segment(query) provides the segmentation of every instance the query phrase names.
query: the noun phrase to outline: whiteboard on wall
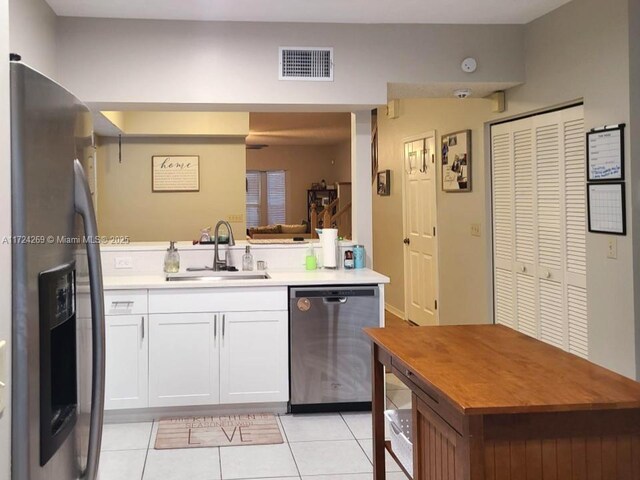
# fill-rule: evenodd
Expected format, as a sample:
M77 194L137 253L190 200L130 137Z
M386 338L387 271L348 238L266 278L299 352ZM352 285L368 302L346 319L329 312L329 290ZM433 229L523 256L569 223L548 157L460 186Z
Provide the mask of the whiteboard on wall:
M604 233L620 235L626 235L625 186L623 182L617 182L615 183L593 184L588 184L588 211L589 231L596 233Z
M178 156L152 156L152 192L198 192L200 188L199 177L199 156L189 156L182 155Z
M593 130L587 134L587 143L588 181L599 181L624 180L624 124Z

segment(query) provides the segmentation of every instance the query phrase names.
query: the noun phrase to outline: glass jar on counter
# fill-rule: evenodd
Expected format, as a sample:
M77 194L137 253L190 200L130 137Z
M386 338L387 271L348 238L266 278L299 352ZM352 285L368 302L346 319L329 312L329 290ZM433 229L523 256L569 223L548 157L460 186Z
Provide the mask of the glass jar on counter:
M354 267L354 258L353 251L351 250L347 250L345 251L344 264L344 268L347 269L353 269Z
M360 269L365 268L365 249L364 245L354 245L353 249L354 263L354 269Z

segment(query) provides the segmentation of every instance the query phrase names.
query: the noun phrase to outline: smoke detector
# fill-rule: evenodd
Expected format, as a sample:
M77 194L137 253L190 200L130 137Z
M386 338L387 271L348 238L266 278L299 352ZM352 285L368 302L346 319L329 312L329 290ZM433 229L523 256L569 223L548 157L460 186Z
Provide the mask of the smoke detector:
M477 63L476 59L472 57L469 57L464 59L461 65L461 69L466 73L474 73L477 69L478 64Z
M472 95L472 90L467 88L463 89L458 89L453 92L455 97L461 99L465 99Z

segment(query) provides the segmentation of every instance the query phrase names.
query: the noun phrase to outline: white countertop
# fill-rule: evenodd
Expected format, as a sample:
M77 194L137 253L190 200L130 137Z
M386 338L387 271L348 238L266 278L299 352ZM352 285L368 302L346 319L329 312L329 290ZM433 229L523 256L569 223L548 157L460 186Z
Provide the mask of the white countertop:
M125 276L107 276L103 278L104 290L149 289L219 288L232 287L257 287L280 286L329 285L372 284L386 284L390 282L389 278L370 269L338 270L326 270L320 269L312 271L286 271L268 270L264 273L269 274L270 279L242 280L203 281L166 281L165 275ZM263 273L255 271L251 273Z

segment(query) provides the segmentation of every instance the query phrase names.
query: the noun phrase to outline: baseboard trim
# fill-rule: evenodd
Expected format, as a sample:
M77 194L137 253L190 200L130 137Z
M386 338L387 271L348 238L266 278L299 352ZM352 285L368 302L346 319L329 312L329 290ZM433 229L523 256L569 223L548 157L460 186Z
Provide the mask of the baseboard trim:
M147 422L167 418L188 416L225 415L236 415L241 414L264 413L283 414L287 413L287 402L272 402L270 403L240 404L208 405L196 406L170 407L153 407L136 409L106 410L104 416L105 424L116 423Z
M385 309L394 315L398 316L399 317L404 320L406 320L405 315L403 311L394 307L387 303L385 303Z

